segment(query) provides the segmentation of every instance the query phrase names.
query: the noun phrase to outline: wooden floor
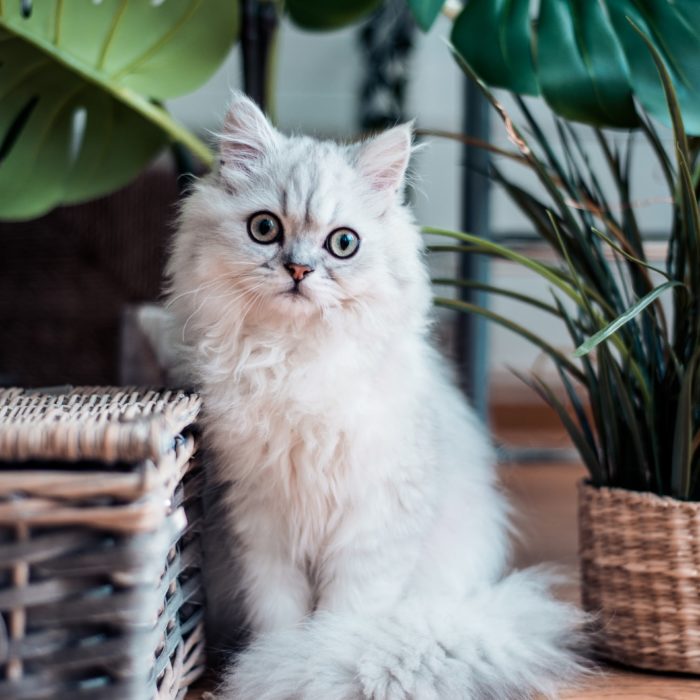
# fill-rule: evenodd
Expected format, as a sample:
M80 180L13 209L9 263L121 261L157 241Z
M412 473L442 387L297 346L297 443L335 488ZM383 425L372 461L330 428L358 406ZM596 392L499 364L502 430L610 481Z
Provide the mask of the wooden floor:
M570 572L573 584L559 593L572 600L577 597L576 544L576 483L585 473L577 463L532 463L501 466L503 486L509 494L518 514L517 522L521 535L515 549L516 564L522 566L543 562L555 562ZM700 679L653 674L605 666L601 666L599 674L579 688L570 690L562 695L562 700L595 700L599 699L632 700L700 700ZM192 689L186 700L201 700L202 687Z

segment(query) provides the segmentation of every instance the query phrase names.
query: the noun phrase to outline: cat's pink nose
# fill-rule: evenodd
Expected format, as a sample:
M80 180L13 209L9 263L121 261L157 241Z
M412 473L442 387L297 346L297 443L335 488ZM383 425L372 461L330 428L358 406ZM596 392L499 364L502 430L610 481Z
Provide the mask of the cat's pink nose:
M285 267L289 273L296 282L300 281L307 275L313 272L313 268L307 265L295 263L289 263L285 265Z

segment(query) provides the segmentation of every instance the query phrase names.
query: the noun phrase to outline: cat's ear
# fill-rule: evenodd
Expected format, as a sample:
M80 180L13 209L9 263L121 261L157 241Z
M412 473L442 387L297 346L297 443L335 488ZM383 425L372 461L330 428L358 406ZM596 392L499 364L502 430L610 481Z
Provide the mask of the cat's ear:
M413 129L413 121L392 128L384 132L360 146L357 162L357 166L362 175L368 180L372 189L376 191L391 194L395 193L403 187L405 173L411 153Z
M242 93L235 92L224 120L223 129L220 135L219 152L221 163L228 171L250 173L256 162L262 159L266 152L276 144L279 135L269 122L265 115L253 101Z

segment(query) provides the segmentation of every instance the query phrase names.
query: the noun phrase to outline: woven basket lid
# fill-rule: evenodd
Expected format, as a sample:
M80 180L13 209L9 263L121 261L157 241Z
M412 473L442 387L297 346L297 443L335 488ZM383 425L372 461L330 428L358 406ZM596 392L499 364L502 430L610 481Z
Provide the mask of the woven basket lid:
M15 461L46 459L72 461L87 460L136 462L145 459L156 461L173 447L174 441L184 428L193 423L199 411L201 399L195 394L174 390L161 391L141 388L87 387L61 387L54 389L31 390L13 388L0 390L0 460Z

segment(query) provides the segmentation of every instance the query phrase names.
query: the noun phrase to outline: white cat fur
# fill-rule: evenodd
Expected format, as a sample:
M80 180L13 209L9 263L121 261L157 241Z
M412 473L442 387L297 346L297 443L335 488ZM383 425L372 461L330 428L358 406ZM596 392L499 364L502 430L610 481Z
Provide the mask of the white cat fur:
M403 179L411 148L411 125L398 126L360 145L341 145L278 133L249 99L236 94L221 133L219 171L198 182L183 207L168 269L170 303L179 321L194 377L205 401L205 437L213 458L208 480L222 497L226 534L214 548L235 551L237 570L219 570L214 601L219 622L225 625L227 605L234 626L234 601L238 595L255 640L229 670L217 697L226 700L409 700L532 697L536 692L555 693L558 683L580 671L574 651L581 619L574 608L551 599L539 571L504 574L508 550L507 507L494 482L493 455L485 431L472 414L429 341L430 286L420 234L402 200ZM253 212L273 211L284 224L284 244L262 245L249 238L245 224ZM357 255L337 260L323 248L327 234L336 227L351 227L362 239ZM305 296L286 294L293 282L282 264L291 260L315 268L299 285Z

